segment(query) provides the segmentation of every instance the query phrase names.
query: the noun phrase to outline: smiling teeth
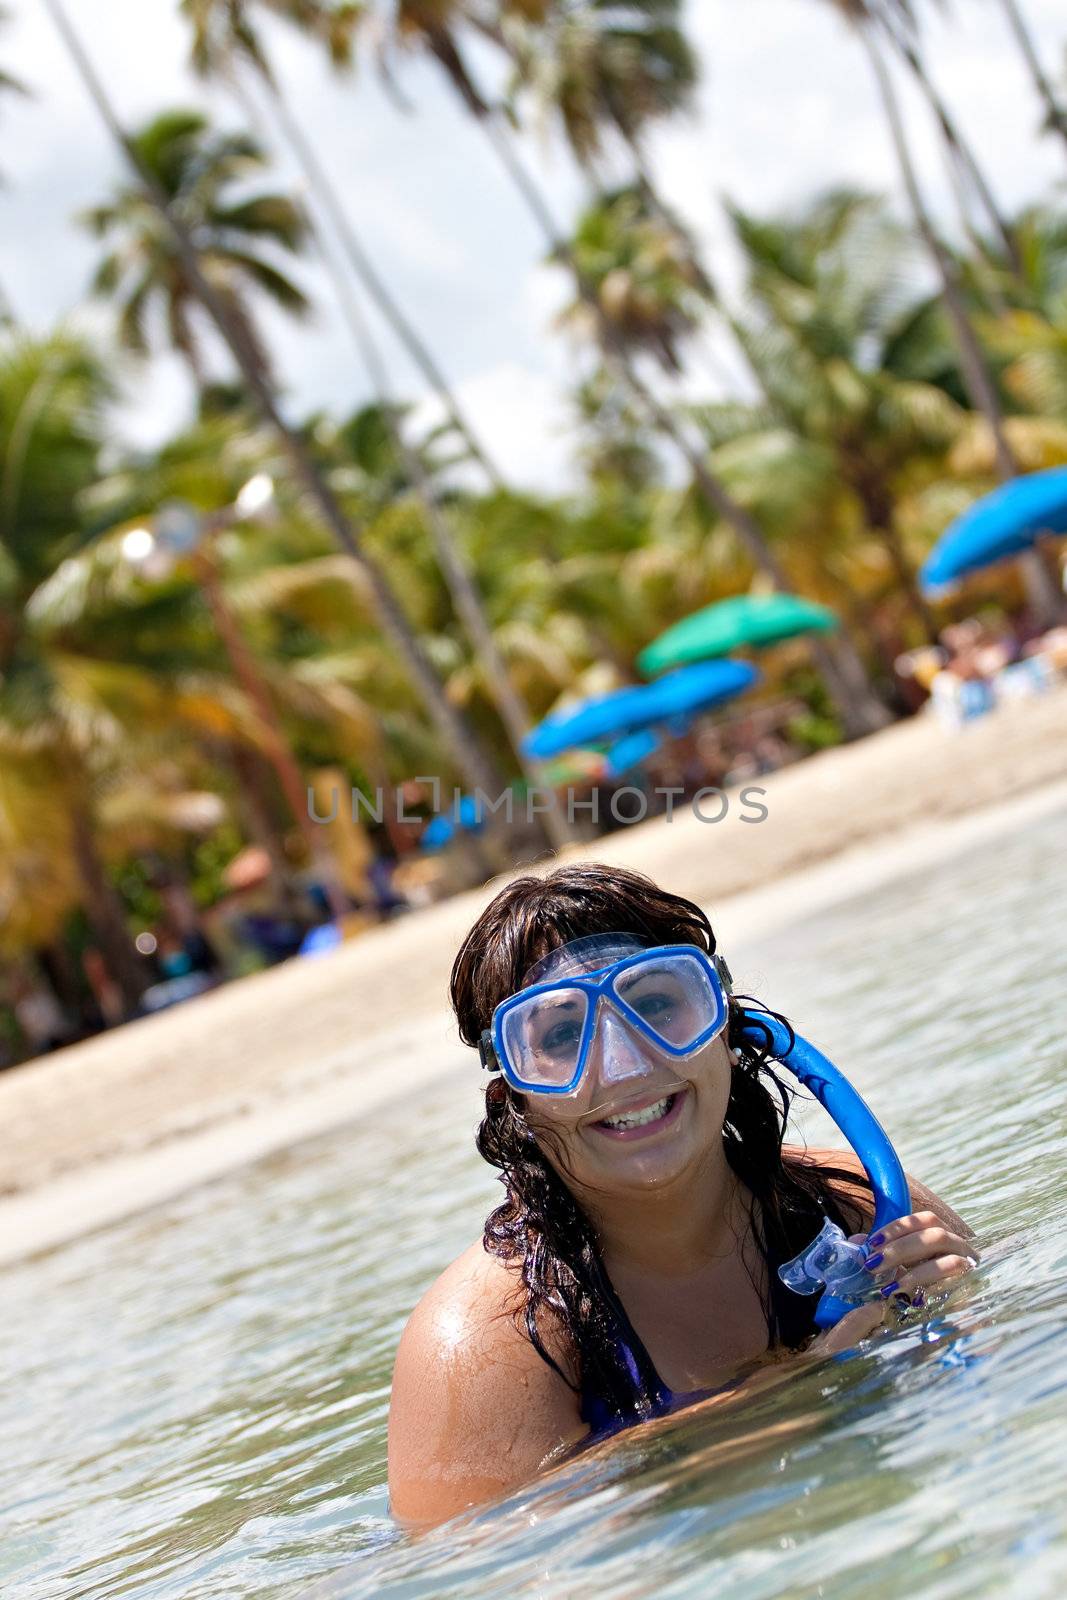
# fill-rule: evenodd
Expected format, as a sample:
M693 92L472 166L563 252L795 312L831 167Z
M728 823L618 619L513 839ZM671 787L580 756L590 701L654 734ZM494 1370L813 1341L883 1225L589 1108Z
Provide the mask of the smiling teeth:
M641 1110L602 1120L610 1128L622 1130L640 1126L653 1122L665 1115L673 1097L669 1096Z

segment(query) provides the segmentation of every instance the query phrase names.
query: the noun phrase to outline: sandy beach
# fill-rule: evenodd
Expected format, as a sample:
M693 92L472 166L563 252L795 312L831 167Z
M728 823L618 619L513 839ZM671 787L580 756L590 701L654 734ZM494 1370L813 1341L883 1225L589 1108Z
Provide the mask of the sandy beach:
M319 960L295 961L0 1075L0 1122L6 1131L0 1165L0 1263L45 1250L294 1142L327 1131L440 1073L472 1062L454 1034L446 985L455 950L466 928L503 880L498 881L365 934ZM723 821L709 824L681 806L672 817L629 827L571 854L637 868L709 909L724 948L897 875L982 843L1067 805L1067 686L1039 699L1005 708L952 735L926 715L758 780L767 818L753 823L735 796Z

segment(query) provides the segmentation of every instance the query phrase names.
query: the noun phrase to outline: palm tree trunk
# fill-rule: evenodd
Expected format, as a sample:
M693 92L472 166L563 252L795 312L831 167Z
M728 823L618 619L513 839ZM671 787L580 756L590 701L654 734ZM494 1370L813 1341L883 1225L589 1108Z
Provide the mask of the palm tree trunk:
M503 478L465 416L456 397L431 352L388 289L360 241L334 185L281 90L272 67L259 74L269 94L283 133L305 174L308 184L341 244L351 270L445 408L447 416L494 488L503 488Z
M98 1006L91 990L87 990L85 980L79 981L78 972L70 951L62 937L57 937L51 944L40 946L34 951L37 964L61 1008L75 1023L77 1037L82 1037L94 1031L99 1025Z
M915 570L907 557L901 537L890 514L878 524L871 524L871 530L883 545L889 557L897 582L907 599L908 606L920 627L925 641L932 644L936 643L939 631L937 622L932 609L921 590Z
M937 640L937 626L931 610L919 588L916 574L908 562L900 539L892 523L891 507L887 501L882 501L876 514L866 495L866 485L856 488L866 507L871 531L886 548L896 576L910 608L930 640ZM622 118L614 115L615 125L630 151L641 188L655 214L668 226L673 226L673 220L659 193L638 142ZM739 350L759 393L770 403L760 374L752 364L746 347L735 321L728 316L724 319L732 332Z
M53 21L105 125L143 183L169 229L190 288L208 312L228 346L260 410L277 435L293 467L338 545L364 569L381 627L409 671L432 720L469 784L492 794L499 781L493 765L474 734L450 702L386 578L362 548L358 534L317 467L303 437L283 420L273 392L259 371L257 359L203 273L195 246L119 123L88 56L63 7L61 0L44 0Z
M151 978L131 938L121 900L110 883L97 849L93 823L85 797L88 791L87 775L75 773L69 806L72 847L84 894L84 909L106 965L121 991L127 1012L134 1012L151 982Z
M516 153L502 119L492 113L479 118L507 173L543 232L551 253L571 269L580 298L595 318L609 363L662 435L670 441L685 460L699 493L732 529L758 569L768 574L777 589L789 589L786 573L753 516L735 500L718 477L708 468L703 452L641 378L630 355L603 312L596 291L584 280L572 250L562 237L543 195ZM840 637L830 642L817 637L811 647L838 706L847 736L856 737L885 725L889 716L871 691L863 665L850 640Z
M952 115L926 70L922 57L912 40L886 24L885 32L917 82L937 122L949 156L970 183L1016 274L1022 274L1022 265L1017 244L973 150L960 131Z
M962 375L973 408L986 418L993 436L998 477L1005 481L1018 475L1018 467L1004 432L1003 416L998 395L976 334L969 320L954 263L934 227L924 202L908 145L899 106L888 69L869 27L859 21L854 28L868 55L917 229L932 258L941 282L942 295L957 345Z
M521 746L532 725L531 714L511 682L509 671L495 644L482 597L458 550L452 530L447 523L437 491L416 449L409 445L399 421L384 363L359 307L313 215L308 217L309 227L336 293L346 322L370 378L382 416L424 512L437 560L457 615L481 664L487 690L499 713L520 770L531 787L538 787L538 768L527 761ZM294 146L313 186L325 190L333 225L350 244L349 257L366 287L366 277L357 262L369 267L340 205L302 132L290 115L270 74L263 76L273 96L287 137ZM575 833L555 805L540 817L549 844L557 850L576 840ZM503 486L453 408L454 419L497 488Z
M893 498L888 482L880 470L868 461L861 440L855 448L844 451L838 458L840 475L860 503L868 531L886 551L898 585L906 598L909 609L920 627L927 642L936 643L939 629L932 610L920 588L917 572L909 560L893 516Z
M314 218L308 219L346 320L370 376L387 427L424 510L436 555L456 612L483 667L486 684L499 713L521 771L531 786L536 786L538 772L525 758L521 746L533 723L530 713L512 684L508 670L496 647L481 596L457 549L451 530L447 527L438 495L416 450L409 445L398 422L385 368L375 343ZM291 111L270 62L264 56L259 76L269 93L283 132L343 247L352 270L442 400L453 423L494 488L504 488L502 479L468 424L433 357L389 293L359 241L345 209L315 151ZM576 837L556 808L542 815L549 842L558 850Z
M630 153L639 188L653 214L664 227L677 230L678 224L660 193L639 141L623 119L611 108L613 123ZM709 338L702 339L701 352L710 375L728 393L734 380L722 364ZM694 264L699 275L699 288L706 295L710 305L722 310L715 284L699 259L694 256ZM746 352L738 343L738 348L745 368L749 375L754 377L758 388L762 389ZM729 316L724 316L723 320L732 333L736 332Z
M979 342L968 316L955 267L927 212L909 150L900 111L889 72L868 27L858 22L855 29L867 50L917 228L934 261L942 282L942 294L957 343L963 380L974 409L986 418L993 436L997 476L1004 482L1019 476L1019 466L1005 434L1004 419L996 389ZM1061 614L1062 602L1037 551L1029 552L1020 559L1030 606L1037 616L1052 624Z
M1044 104L1048 127L1058 132L1067 145L1067 113L1059 103L1038 56L1036 46L1017 0L1001 0L1001 5L1032 78L1039 97Z
M274 706L254 659L223 594L217 563L209 542L205 541L193 553L194 566L235 677L258 715L262 731L266 734L267 752L295 822L306 845L309 862L320 879L332 916L339 920L351 909L328 847L311 816L307 797L308 792L295 758L282 729Z
M302 898L284 849L274 799L274 783L276 779L258 748L236 741L226 741L223 747L224 758L237 780L239 812L248 838L266 853L270 860L275 889L284 908L292 914Z

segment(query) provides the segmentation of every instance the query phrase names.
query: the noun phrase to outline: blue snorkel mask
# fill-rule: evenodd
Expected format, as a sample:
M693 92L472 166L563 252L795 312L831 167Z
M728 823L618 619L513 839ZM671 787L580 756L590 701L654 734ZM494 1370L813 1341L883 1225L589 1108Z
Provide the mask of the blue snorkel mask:
M685 1059L727 1030L732 979L724 959L691 945L650 946L633 934L613 933L575 939L551 951L526 974L523 987L495 1008L491 1027L482 1033L478 1050L485 1070L499 1073L521 1094L572 1096L583 1079L597 1030L621 1025L647 1042L665 1063ZM905 1173L886 1133L853 1085L816 1047L767 1012L745 1008L743 1037L768 1052L820 1101L863 1165L875 1199L873 1231L910 1212L911 1200ZM795 1293L821 1295L814 1317L819 1327L829 1328L858 1303L879 1293L865 1269L863 1247L849 1242L838 1226L827 1219L819 1235L799 1256L779 1269L780 1280Z

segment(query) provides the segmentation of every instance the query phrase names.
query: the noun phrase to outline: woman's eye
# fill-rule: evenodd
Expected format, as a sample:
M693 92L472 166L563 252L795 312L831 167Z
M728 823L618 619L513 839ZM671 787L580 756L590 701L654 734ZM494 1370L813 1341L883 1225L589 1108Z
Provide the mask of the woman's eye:
M543 1053L558 1054L575 1048L579 1040L580 1032L578 1024L571 1022L554 1025L542 1038L540 1048Z
M639 996L633 1004L638 1013L645 1017L660 1016L671 1009L674 1003L674 998L666 993L651 993Z

